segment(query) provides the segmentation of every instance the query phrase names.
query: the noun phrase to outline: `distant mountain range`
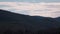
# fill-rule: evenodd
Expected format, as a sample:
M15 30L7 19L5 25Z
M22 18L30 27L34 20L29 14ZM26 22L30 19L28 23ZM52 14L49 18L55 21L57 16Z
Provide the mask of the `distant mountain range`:
M15 13L5 10L0 10L0 31L4 31L9 30L16 31L20 30L25 31L26 30L34 32L41 30L48 30L52 28L60 28L60 17L56 18L45 17L39 16L32 16L20 14Z

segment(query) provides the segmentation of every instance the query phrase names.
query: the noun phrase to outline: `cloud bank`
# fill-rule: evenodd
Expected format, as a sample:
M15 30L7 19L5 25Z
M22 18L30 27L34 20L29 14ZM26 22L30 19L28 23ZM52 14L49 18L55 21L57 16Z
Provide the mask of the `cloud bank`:
M0 9L9 10L13 12L18 13L25 14L33 16L35 15L48 17L54 17L52 18L56 17L59 17L60 15L60 3L43 3L45 2L38 3L34 3L22 2L0 2Z
M60 0L0 0L0 2L27 2L34 3L45 2L60 2Z

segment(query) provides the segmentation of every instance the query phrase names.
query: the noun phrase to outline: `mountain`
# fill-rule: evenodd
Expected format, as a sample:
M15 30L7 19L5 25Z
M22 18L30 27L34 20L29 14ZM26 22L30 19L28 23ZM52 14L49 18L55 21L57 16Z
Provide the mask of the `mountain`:
M33 34L30 32L33 32L37 34L39 30L39 32L46 32L47 32L47 31L51 33L51 32L57 33L55 31L57 30L54 30L55 29L56 29L60 28L60 21L59 23L60 18L52 18L48 17L36 16L32 16L20 14L15 13L5 10L0 10L0 32L4 32L7 33L5 31L9 32L7 31L11 32L10 31L16 32L20 31L18 32L25 32L26 31L30 33L31 34ZM52 30L53 28L53 30L52 32Z
M59 22L60 22L60 17L54 19Z

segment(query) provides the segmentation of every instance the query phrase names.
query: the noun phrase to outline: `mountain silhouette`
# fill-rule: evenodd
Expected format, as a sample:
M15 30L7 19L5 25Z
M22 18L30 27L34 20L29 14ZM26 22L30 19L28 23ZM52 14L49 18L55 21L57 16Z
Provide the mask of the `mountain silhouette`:
M54 19L59 22L60 22L60 17Z
M50 32L52 34L52 33L56 33L56 31L59 31L57 30L58 29L60 28L60 17L59 18L43 17L42 16L29 16L29 15L17 14L17 13L14 13L6 10L0 10L0 33L3 32L7 33L9 31L9 34L12 31L12 32L18 32L19 33L20 32L20 34L21 34L21 32L25 32L26 31L26 32L30 32L25 34L29 34L30 33L30 34L33 34L31 32L34 32L34 34L39 34L38 32L40 32L40 34L43 34L43 33L41 33L41 32L48 32L47 34ZM53 28L53 31L52 31ZM17 34L17 33L14 33ZM18 31L20 31L18 32ZM56 30L55 29L56 29ZM6 32L5 31L6 31ZM24 34L24 33L23 34Z

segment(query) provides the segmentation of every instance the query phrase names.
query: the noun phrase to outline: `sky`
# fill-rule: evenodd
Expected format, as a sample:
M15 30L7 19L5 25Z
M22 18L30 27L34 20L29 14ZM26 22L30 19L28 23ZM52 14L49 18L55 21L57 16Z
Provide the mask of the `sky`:
M0 0L0 9L9 10L9 11L17 13L22 14L33 16L38 16L51 17L53 18L60 17L60 0Z
M60 0L0 0L0 2L60 2Z

